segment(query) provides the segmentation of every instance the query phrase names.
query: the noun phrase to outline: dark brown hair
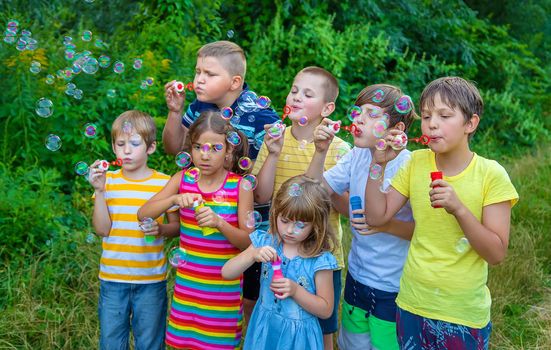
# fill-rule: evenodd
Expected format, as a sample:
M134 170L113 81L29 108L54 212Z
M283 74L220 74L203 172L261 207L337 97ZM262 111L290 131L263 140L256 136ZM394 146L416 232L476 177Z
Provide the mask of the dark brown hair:
M394 126L401 121L405 124L405 133L409 129L414 119L418 118L414 106L411 111L403 114L398 112L394 107L397 100L404 95L400 88L392 85L384 84L373 84L375 85L366 86L358 95L355 104L357 106L361 106L365 104L369 104L380 107L389 115L389 128ZM376 97L379 90L383 91L381 102L375 102L377 101Z
M308 177L304 175L300 175L290 178L283 183L272 202L269 221L270 225L270 231L279 242L282 240L277 232L277 218L281 216L290 220L308 222L312 222L312 231L308 237L302 242L299 248L299 252L306 257L310 257L318 255L324 251L330 251L336 246L337 240L336 236L329 223L329 218L331 207L331 200L328 192L322 184L317 180ZM295 196L289 194L292 186L297 186L300 190L300 194Z
M225 166L226 169L238 174L244 174L249 171L241 169L238 164L238 160L242 157L247 156L249 147L248 140L245 134L231 125L229 121L223 118L220 112L216 111L205 111L200 114L198 119L190 126L188 134L185 141L185 150L191 154L192 144L205 132L209 130L217 134L226 135L225 140L226 146L232 157L230 161ZM227 139L227 134L236 131L242 141L236 146L230 144Z

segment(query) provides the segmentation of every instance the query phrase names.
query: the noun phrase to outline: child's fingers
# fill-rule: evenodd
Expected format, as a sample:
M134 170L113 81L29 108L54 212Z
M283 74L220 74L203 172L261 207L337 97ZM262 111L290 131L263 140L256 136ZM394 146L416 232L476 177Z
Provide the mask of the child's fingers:
M175 82L177 81L175 80L171 80L171 81L166 83L164 86L165 91L171 89L169 88L173 87Z

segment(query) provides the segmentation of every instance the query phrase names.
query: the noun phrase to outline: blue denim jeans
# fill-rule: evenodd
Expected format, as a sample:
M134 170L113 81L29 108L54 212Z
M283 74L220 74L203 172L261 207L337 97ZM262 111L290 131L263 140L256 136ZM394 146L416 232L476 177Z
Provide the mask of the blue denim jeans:
M165 349L164 338L165 338L167 303L166 281L147 284L140 284L113 282L100 280L100 293L98 307L100 326L100 349L105 350L129 349L129 343L130 325L133 330L136 350L150 350Z

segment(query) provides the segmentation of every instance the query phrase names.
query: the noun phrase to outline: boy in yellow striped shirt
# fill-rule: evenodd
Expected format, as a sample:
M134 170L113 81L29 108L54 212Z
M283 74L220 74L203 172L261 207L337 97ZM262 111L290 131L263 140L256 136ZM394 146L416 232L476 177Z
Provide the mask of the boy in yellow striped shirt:
M101 168L99 159L90 168L88 179L95 191L94 198L93 225L98 235L103 236L102 246L103 250L100 265L100 292L98 309L100 325L100 349L117 349L121 347L128 347L130 327L132 323L136 349L164 349L164 338L166 323L167 297L166 288L166 258L164 252L164 238L179 235L179 218L177 212L167 212L167 224L163 224L163 216L146 227L138 222L137 211L146 201L162 189L171 177L147 167L148 156L156 150L156 129L153 119L145 113L133 110L123 113L113 122L111 135L113 151L118 159L122 159L122 168L114 171L108 171ZM154 238L146 240L147 235Z

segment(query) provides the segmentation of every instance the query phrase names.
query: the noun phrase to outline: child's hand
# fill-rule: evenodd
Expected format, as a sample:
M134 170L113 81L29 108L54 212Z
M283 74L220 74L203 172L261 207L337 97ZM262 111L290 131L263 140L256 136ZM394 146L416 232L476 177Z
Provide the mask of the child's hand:
M364 235L368 234L373 233L371 228L367 222L366 222L364 214L364 209L355 209L357 210L352 210L352 216L349 220L352 227L355 228L358 233ZM362 214L362 217L354 218L353 215L356 214Z
M335 133L334 129L332 127L333 123L334 122L327 118L324 118L320 124L315 128L314 133L314 141L315 147L317 152L321 153L327 151L334 137Z
M140 228L142 232L143 232L145 236L158 236L160 233L160 228L158 223L156 223L158 222L154 220L146 226L140 225Z
M183 194L179 194L173 195L173 197L172 204L180 207L181 208L191 208L193 207L193 203L197 200L202 201L202 197L200 194L196 193L185 193Z
M256 248L253 257L256 263L257 262L265 262L276 261L278 257L277 253L273 247L269 246L262 246L264 247Z
M439 207L443 208L450 214L455 215L460 209L464 207L462 203L457 196L452 186L448 183L441 179L433 181L430 185L432 188L429 192L430 199L432 207Z
M185 98L185 92L178 93L175 88L175 79L165 84L164 89L165 87L165 98L167 106L169 111L177 113L182 114L184 106Z
M282 133L281 137L275 139L271 137L267 134L264 138L264 142L266 145L269 153L272 154L278 155L280 154L283 147L284 141L285 129ZM273 124L268 124L264 125L264 130L268 131Z
M272 281L270 285L270 289L274 292L276 298L281 299L285 299L289 297L293 297L296 293L298 287L297 283L290 279L286 278L278 279Z
M100 160L96 160L90 167L89 169L88 180L89 182L93 187L95 191L100 191L100 192L105 190L106 176L106 171L98 168L99 163L100 165Z
M195 215L199 227L207 227L218 228L221 223L222 218L217 214L208 206L204 206L196 210L197 211Z
M387 145L385 150L380 150L376 149L373 153L373 162L380 164L385 164L390 161L396 158L401 150L395 150L390 146L396 136L402 134L403 132L397 129L390 129L388 133L385 135L384 140L386 141Z

